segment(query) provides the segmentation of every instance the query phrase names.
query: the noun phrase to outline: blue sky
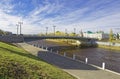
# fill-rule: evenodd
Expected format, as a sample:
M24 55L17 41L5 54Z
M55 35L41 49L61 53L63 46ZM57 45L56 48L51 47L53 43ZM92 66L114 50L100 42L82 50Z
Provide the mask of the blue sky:
M16 25L18 22L19 21L23 21L22 29L22 33L26 34L30 34L35 33L33 34L41 33L45 33L45 27L48 27L48 31L51 32L53 31L53 27L54 25L56 26L56 30L62 31L64 32L66 28L68 31L69 32L73 32L73 30L75 27L78 34L81 29L84 31L90 30L93 31L98 31L103 30L107 32L111 29L112 29L116 32L119 32L120 30L120 29L117 28L120 28L120 0L0 0L0 29L8 31L13 31L11 32L16 33Z

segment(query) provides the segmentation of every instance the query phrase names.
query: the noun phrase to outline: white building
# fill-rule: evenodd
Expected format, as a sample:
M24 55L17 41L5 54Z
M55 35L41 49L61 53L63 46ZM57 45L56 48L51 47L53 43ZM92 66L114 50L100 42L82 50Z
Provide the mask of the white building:
M119 40L120 38L120 33L118 33L119 35Z
M109 38L109 34L101 33L103 32L99 33L95 32L96 33L92 32L88 31L89 32L84 32L83 35L83 37L92 38L96 38L100 40L103 39L108 39Z

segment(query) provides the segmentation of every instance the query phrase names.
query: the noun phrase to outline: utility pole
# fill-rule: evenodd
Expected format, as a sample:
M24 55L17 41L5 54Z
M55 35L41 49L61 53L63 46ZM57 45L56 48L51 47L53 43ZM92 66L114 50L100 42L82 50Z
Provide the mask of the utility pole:
M54 32L54 37L55 35L55 27L57 26L53 26Z
M46 37L47 35L48 27L46 27Z
M17 28L17 36L18 34L19 26L20 25L16 24Z
M18 23L20 27L20 35L22 34L21 30L22 32L22 26L20 26L24 23L22 22L18 22Z

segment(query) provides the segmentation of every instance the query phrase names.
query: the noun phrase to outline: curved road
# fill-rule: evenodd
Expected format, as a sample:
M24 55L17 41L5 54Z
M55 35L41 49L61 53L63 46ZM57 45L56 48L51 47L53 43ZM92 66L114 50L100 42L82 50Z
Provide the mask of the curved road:
M25 43L19 43L19 45L27 51L28 51L33 54L35 54L33 55L37 54L37 56L51 64L52 64L60 68L74 76L78 78L79 79L100 79L98 78L103 79L120 79L120 75L115 74L104 70L101 70L95 67L79 62L65 57L58 55L54 53L51 53L47 51L42 50L38 48ZM31 50L27 49L29 48L33 50ZM36 50L37 48L37 52Z

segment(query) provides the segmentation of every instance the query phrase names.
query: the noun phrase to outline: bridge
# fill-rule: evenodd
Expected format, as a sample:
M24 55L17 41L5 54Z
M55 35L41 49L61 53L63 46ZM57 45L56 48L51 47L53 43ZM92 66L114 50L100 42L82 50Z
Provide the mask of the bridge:
M29 36L25 35L22 37L24 37L24 41L30 41L34 40L47 39L73 39L83 41L96 41L98 39L93 38L89 38L77 36L37 36L35 35L31 36L33 35Z
M44 36L30 35L6 35L4 36L0 36L0 41L9 42L13 43L16 42L30 41L33 41L43 39L73 39L81 41L86 41L84 42L88 41L87 42L91 41L95 41L98 39L92 38L88 38L77 36Z

